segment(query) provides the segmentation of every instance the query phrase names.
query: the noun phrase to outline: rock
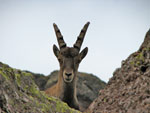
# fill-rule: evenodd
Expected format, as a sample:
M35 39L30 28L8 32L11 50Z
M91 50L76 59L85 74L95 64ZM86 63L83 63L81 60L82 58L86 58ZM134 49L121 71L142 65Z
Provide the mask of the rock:
M105 82L101 80L97 77L91 74L83 73L79 72L78 74L77 89L77 97L79 101L80 106L81 105L83 110L88 108L88 107L93 100L94 102L94 99L98 96L99 90L103 89L104 88L106 83ZM52 86L57 83L58 73L58 71L53 71L49 76L45 76L45 79L43 75L31 73L34 75L35 84L36 82L40 89L40 90L44 90ZM44 85L41 84L46 84Z
M146 35L144 41L138 51L130 55L127 59L123 61L121 68L119 68L113 73L113 77L110 79L108 83L104 89L100 91L100 94L98 98L92 103L87 111L87 112L96 113L149 113L150 111L150 63L150 30L149 30Z
M30 73L21 71L22 70L14 69L12 68L7 65L0 62L0 113L79 113L81 112L70 108L66 103L64 103L58 99L57 99L53 97L49 97L42 93L34 82L33 77L34 76Z

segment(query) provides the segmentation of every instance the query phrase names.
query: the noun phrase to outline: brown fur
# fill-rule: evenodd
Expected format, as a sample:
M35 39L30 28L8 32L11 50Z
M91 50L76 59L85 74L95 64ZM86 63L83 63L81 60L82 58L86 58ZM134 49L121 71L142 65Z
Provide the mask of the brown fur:
M58 77L58 82L54 85L46 90L45 93L51 96L54 96L59 98L63 101L65 102L71 107L79 110L79 106L78 101L76 95L76 81L77 77L76 72L77 74L77 69L73 68L75 69L74 72L74 77L72 82L68 83L65 82L63 76L63 70L64 72L63 68L60 68L59 74ZM70 54L69 53L70 49L68 52L68 54L66 53L68 57L72 55Z
M78 110L79 110L79 106L76 94L76 86L77 72L79 65L82 60L86 55L88 51L88 49L87 47L80 52L80 50L85 34L89 24L89 22L88 22L81 31L81 32L75 44L74 43L74 47L66 47L66 43L64 42L63 37L61 34L61 33L56 24L54 24L54 27L57 38L58 43L60 48L60 51L55 44L53 47L53 49L54 53L58 60L60 65L60 69L58 77L58 82L54 85L46 90L45 93L49 95L50 96L54 96L59 98L63 101L67 103L69 106Z

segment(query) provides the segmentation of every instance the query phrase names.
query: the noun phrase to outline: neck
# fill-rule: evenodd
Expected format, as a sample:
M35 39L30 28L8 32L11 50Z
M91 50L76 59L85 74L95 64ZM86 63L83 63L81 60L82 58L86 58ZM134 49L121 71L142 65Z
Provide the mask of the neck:
M64 82L63 77L63 75L61 74L63 74L61 70L60 69L58 81L58 86L59 88L58 89L61 93L59 98L63 101L67 103L68 105L75 108L78 108L76 107L78 103L76 95L76 75L73 77L75 77L72 82L68 83Z
M76 85L75 80L70 83L64 83L64 87L63 85L64 89L64 94L63 101L67 102L69 100L74 100L74 99L76 96Z

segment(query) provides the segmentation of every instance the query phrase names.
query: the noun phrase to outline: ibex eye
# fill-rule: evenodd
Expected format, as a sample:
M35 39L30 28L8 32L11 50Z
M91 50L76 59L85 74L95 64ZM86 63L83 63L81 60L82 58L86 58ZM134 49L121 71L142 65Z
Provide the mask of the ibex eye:
M58 60L61 64L62 62L62 61L59 57Z
M80 61L77 57L75 60L75 64L79 64L80 62Z

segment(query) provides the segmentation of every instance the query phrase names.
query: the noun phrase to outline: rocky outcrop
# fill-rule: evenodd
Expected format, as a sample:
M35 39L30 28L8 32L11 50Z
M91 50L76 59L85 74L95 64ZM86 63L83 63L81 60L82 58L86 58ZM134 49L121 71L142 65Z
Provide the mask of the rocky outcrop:
M66 103L64 103L58 99L57 99L53 97L49 97L42 93L34 82L33 80L33 76L31 73L20 71L22 70L14 69L12 68L7 65L0 62L0 113L80 113L80 112L70 108Z
M83 73L79 72L78 74L77 89L77 97L79 101L80 105L81 105L83 110L88 108L88 107L98 95L99 91L100 90L104 88L106 84L106 83L101 80L97 77L91 74ZM52 72L49 76L45 76L40 74L36 74L32 73L34 76L35 83L38 85L41 90L44 90L52 86L57 83L58 73L58 71L56 71Z
M130 55L126 60L122 62L122 64L121 68L116 69L116 70L113 74L113 76L109 81L107 85L104 89L99 92L99 97L92 103L87 111L88 112L89 111L92 113L149 113L150 111L150 30L149 30L146 35L143 43L138 51Z

